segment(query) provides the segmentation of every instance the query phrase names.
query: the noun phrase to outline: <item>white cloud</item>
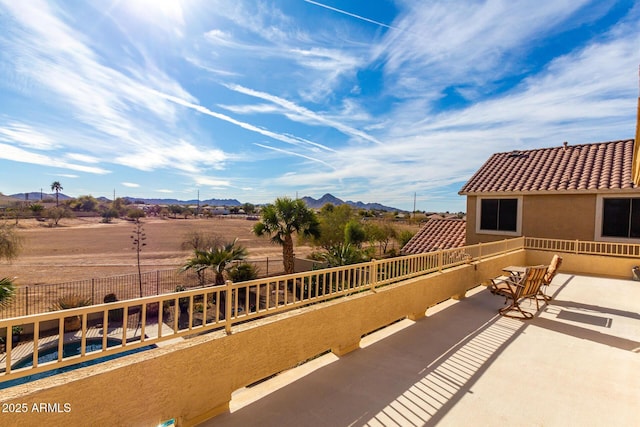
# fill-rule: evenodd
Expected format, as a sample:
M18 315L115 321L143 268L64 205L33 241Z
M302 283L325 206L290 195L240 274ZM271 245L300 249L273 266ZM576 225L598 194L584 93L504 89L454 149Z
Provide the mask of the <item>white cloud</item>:
M35 164L68 169L95 174L99 174L101 175L110 173L110 171L102 168L85 166L62 161L54 157L53 157L31 152L14 146L0 143L0 159L10 160L15 162Z
M290 144L298 146L303 146L314 151L321 149L323 150L332 151L331 148L315 142L285 134L273 132L245 122L241 122L223 114L215 112L207 108L202 106L171 95L155 92L160 97L171 101L190 109L192 109L204 114L235 125L247 130Z
M196 184L201 186L218 187L226 187L230 186L230 182L228 180L224 180L203 176L196 176L195 179Z
M518 1L501 0L484 2L439 0L426 3L422 2L411 3L392 24L406 31L388 31L378 50L377 57L386 58L385 70L388 75L393 75L396 83L388 89L406 96L423 94L434 99L441 93L439 89L434 92L434 88L442 88L462 82L479 87L489 81L494 81L511 72L522 63L518 60L518 52L524 53L527 45L533 45L545 36L560 30L567 30L567 20L591 0L561 0L545 3L543 8L537 3L524 0Z
M28 125L23 123L14 122L10 122L0 128L0 141L11 142L15 142L27 148L31 148L41 150L50 150L56 147L56 145L51 138Z
M97 137L78 142L88 155L105 155L102 146L93 144L100 140L108 140L111 152L125 153L121 157L126 159L138 153L138 145L158 144L161 149L170 149L165 143L167 126L175 125L177 120L174 104L154 96L148 89L160 90L188 100L196 100L175 82L151 63L147 63L141 68L129 67L129 75L103 64L104 59L91 49L87 37L73 29L56 16L50 4L35 1L24 3L4 3L19 25L1 37L11 48L6 53L11 59L14 70L24 78L39 87L30 94L56 103L56 108L67 108L76 120L93 129ZM60 140L57 145L71 147L72 142ZM65 132L59 124L57 132ZM105 160L110 161L113 157L109 155ZM40 139L40 147L46 147ZM22 141L26 138L23 131ZM36 140L29 138L32 144ZM13 135L14 140L20 136Z
M90 163L94 164L96 163L100 163L100 159L96 157L78 153L67 153L66 152L65 157L71 160L77 161L85 163Z
M221 150L198 147L183 140L178 140L173 143L162 146L158 145L152 145L148 147L139 146L136 151L116 157L114 162L134 168L147 171L162 168L171 168L186 172L190 172L197 173L203 168L223 169L226 161L227 157Z
M248 95L273 102L293 114L286 114L290 119L303 122L309 124L317 124L332 127L347 135L371 142L378 143L381 142L364 132L357 129L321 115L285 99L272 95L237 85L226 85L230 89Z
M136 183L126 182L121 182L122 185L126 187L133 188L139 188L140 186L140 185Z
M387 116L389 121L376 137L385 142L380 145L342 147L335 153L322 153L317 160L331 164L336 170L300 169L293 175L285 173L273 180L274 184L290 187L333 188L342 195L353 194L371 198L388 200L403 189L407 192L433 192L467 180L492 153L541 147L559 146L566 140L575 143L606 141L633 137L637 97L637 65L640 42L639 24L632 19L590 45L556 59L537 75L533 75L505 95L474 104L461 110L451 110L435 115L425 115L423 111L408 115L409 105Z

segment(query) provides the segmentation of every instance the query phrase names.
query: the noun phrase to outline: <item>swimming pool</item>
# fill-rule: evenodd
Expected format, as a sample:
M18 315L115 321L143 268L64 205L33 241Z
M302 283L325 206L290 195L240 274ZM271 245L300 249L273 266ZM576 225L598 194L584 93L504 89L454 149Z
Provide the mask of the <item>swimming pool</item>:
M94 365L129 355L152 349L158 347L155 345L150 345L141 347L83 362L59 368L44 372L34 374L0 383L0 389L3 389L74 370L80 368ZM58 348L56 344L54 347L44 348L38 353L38 365L58 359ZM64 344L63 355L65 358L80 354L81 341L74 341ZM91 338L86 340L86 353L102 350L102 338ZM20 360L13 365L11 369L17 369L29 367L33 366L33 357L30 355ZM111 347L121 345L121 340L110 338L107 341L107 347Z
M55 346L47 347L40 350L38 354L38 365L49 362L58 360L58 347L56 343ZM81 351L81 341L77 340L64 344L63 349L63 358L67 358L73 356L80 355ZM90 338L86 340L86 353L102 350L102 338ZM20 360L13 365L11 369L18 369L33 366L33 357L30 355ZM121 340L117 339L109 338L107 340L107 347L112 347L121 344Z

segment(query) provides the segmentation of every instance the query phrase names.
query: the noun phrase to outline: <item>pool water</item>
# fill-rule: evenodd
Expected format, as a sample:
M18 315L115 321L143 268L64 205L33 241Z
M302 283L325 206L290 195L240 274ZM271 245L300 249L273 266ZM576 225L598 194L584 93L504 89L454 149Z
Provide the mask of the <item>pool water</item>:
M0 383L0 390L22 384L70 371L84 367L91 366L111 360L152 349L158 347L155 345L149 345L102 357L59 368L44 372L34 374ZM38 355L38 364L54 361L58 359L58 349L56 345L55 347L42 350ZM63 357L68 357L80 354L80 341L74 341L64 345L63 350ZM94 351L98 351L102 349L102 338L95 338L86 340L86 353ZM29 356L19 361L11 367L17 369L33 366L33 357ZM111 347L121 345L121 341L117 339L107 339L107 347Z
M38 364L41 364L58 360L58 347L56 344L54 347L42 349L38 354ZM65 358L80 355L81 351L81 341L73 341L63 345L63 358ZM92 338L86 340L86 353L102 350L102 338ZM29 356L22 359L13 365L11 369L18 369L33 366L33 357ZM107 347L112 347L121 344L121 341L117 339L107 339Z

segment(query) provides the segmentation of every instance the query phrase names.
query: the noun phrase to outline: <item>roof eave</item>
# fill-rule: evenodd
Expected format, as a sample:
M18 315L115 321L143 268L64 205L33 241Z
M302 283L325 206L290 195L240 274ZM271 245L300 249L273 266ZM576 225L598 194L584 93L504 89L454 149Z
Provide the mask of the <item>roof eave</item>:
M636 193L640 192L640 187L634 187L636 188L613 189L600 189L578 190L555 190L533 191L504 191L482 192L466 191L457 193L462 196L527 196L550 195L556 195L560 194L565 195L578 195L599 194L608 193L612 194L625 193Z

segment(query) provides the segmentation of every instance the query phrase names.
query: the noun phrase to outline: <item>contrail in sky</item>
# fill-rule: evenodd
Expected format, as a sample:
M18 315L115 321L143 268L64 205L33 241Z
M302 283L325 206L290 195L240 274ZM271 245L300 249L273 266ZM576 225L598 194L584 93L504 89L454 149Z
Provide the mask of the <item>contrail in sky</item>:
M371 23L387 28L397 30L401 30L400 28L394 27L374 20L358 15L339 9L311 0L303 0L306 2L318 6L340 13Z

